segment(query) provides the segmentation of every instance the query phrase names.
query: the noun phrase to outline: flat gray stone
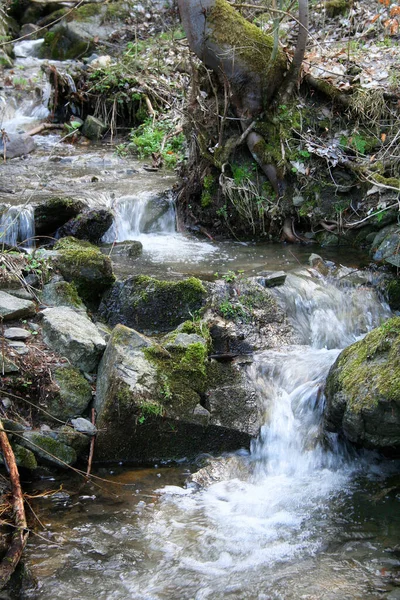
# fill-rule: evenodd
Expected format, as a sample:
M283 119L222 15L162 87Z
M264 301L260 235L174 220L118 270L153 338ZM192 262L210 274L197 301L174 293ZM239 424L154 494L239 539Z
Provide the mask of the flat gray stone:
M106 347L106 343L101 336L92 321L87 317L67 307L57 307L43 310L43 338L46 344L48 345L56 352L67 358L73 365L84 371L90 372L95 370Z
M3 358L1 354L0 355L0 373L5 375L19 372L19 367L12 361L6 357Z
M0 316L5 320L17 319L22 318L29 317L35 314L36 310L35 305L32 301L27 300L23 300L14 296L3 291L0 291Z
M6 328L4 332L4 336L6 339L13 340L26 340L32 336L31 332L23 328L16 327L12 327L10 328Z
M95 435L97 431L95 426L88 420L80 417L81 418L72 419L71 422L72 425L76 431L90 435Z

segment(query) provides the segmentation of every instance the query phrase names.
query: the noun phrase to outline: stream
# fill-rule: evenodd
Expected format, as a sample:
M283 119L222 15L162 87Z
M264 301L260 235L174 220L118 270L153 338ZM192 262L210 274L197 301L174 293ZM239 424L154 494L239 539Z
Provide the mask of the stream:
M32 237L30 202L61 193L84 199L90 206L109 206L115 211L115 223L103 241L141 240L144 254L137 259L112 256L118 276L140 273L175 278L193 274L205 279L234 269L251 276L265 269L287 271L286 283L274 292L298 333L299 345L255 353L247 372L264 403L265 421L250 451L241 450L228 457L201 457L194 463L167 464L140 469L119 465L95 468L97 478L88 483L71 474L45 478L31 485L44 494L33 503L41 524L29 542L26 555L39 586L24 593L25 598L81 600L200 600L204 599L265 600L363 600L400 597L400 560L399 463L373 453L352 450L335 437L322 435L323 384L330 367L342 349L391 316L389 309L371 287L314 275L306 268L310 247L211 241L179 232L170 191L176 180L174 173L149 173L142 161L117 157L110 146L83 147L61 142L59 135L35 136L37 152L2 165L1 201L10 205L9 219L16 207L25 206L24 220L10 228L4 218L0 225L14 243ZM49 93L44 83L42 98L11 107L2 125L18 132L44 116ZM210 458L222 466L223 478L203 488L190 481L190 473L199 470ZM324 258L350 267L362 265L365 257L351 249L319 249ZM167 207L148 229L142 226L150 206L163 197ZM35 57L23 56L16 61L22 74L37 73L41 63Z

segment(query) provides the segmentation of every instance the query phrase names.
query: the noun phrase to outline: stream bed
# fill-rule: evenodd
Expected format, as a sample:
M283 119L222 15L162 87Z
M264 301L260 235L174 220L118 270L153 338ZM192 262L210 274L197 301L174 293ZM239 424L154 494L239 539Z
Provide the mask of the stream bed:
M35 137L38 149L24 159L14 159L1 167L0 202L23 207L60 193L83 199L91 206L106 206L114 209L115 225L105 241L141 240L144 254L136 260L112 255L118 276L140 273L172 278L195 274L207 280L231 270L253 275L265 269L289 272L286 282L275 294L285 308L299 336L299 345L255 353L247 371L264 404L265 422L250 451L238 449L237 455L216 458L224 475L204 488L188 481L189 474L204 466L207 456L194 462L132 470L128 464L95 468L97 478L88 483L78 476L66 474L32 483L34 490L45 494L32 505L41 523L29 541L27 557L39 587L26 592L25 598L77 600L223 600L363 600L400 598L400 559L399 463L368 452L352 451L333 436L322 435L323 382L339 351L391 316L387 306L368 285L353 286L312 276L306 267L312 247L213 241L177 231L174 207L168 192L177 180L173 173L151 173L141 161L117 157L110 146L72 146L53 135ZM38 102L17 107L4 124L16 132L44 115L46 92ZM368 261L360 253L338 248L318 250L326 260L357 267ZM142 217L153 198L165 197L170 206L148 231L141 228ZM40 68L39 62L21 57L19 66L22 74Z

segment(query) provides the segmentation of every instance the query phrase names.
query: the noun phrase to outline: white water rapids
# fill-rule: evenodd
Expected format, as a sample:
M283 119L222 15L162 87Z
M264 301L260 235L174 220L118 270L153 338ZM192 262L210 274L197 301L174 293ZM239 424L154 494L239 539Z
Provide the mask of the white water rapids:
M378 567L390 560L384 547L395 543L396 533L386 533L386 546L380 541L369 542L377 533L373 518L359 516L360 508L355 508L359 486L371 485L371 477L384 477L384 469L373 454L349 452L333 435L325 437L322 430L323 384L330 367L342 348L388 317L389 310L370 287L331 282L304 269L288 276L285 285L276 292L281 303L286 306L301 345L256 353L248 374L257 387L266 416L259 438L254 441L251 453L239 452L234 458L218 459L226 464L224 478L202 490L190 483L187 487L168 485L168 470L153 470L153 491L160 479L156 495L148 490L142 497L140 480L127 472L120 481L133 482L131 495L115 505L115 500L88 507L81 517L75 514L72 531L68 519L54 539L62 541L54 551L39 543L30 554L46 577L38 598L49 600L55 598L125 600L221 600L227 598L238 600L369 600L378 597L373 588Z

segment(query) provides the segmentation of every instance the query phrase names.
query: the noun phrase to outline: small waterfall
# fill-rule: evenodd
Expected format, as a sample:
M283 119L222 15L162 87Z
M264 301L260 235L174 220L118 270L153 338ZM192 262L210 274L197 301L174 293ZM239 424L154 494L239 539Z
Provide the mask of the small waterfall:
M34 219L34 209L30 206L20 205L22 206L13 206L7 209L2 215L0 219L0 242L14 247L20 245L26 249L30 249L34 248L35 244L34 238L35 234Z
M124 196L119 198L112 206L114 213L114 223L103 238L104 242L108 243L139 239L144 234L171 234L175 233L175 210L172 198L169 196L155 196L150 193L143 193L137 196Z

